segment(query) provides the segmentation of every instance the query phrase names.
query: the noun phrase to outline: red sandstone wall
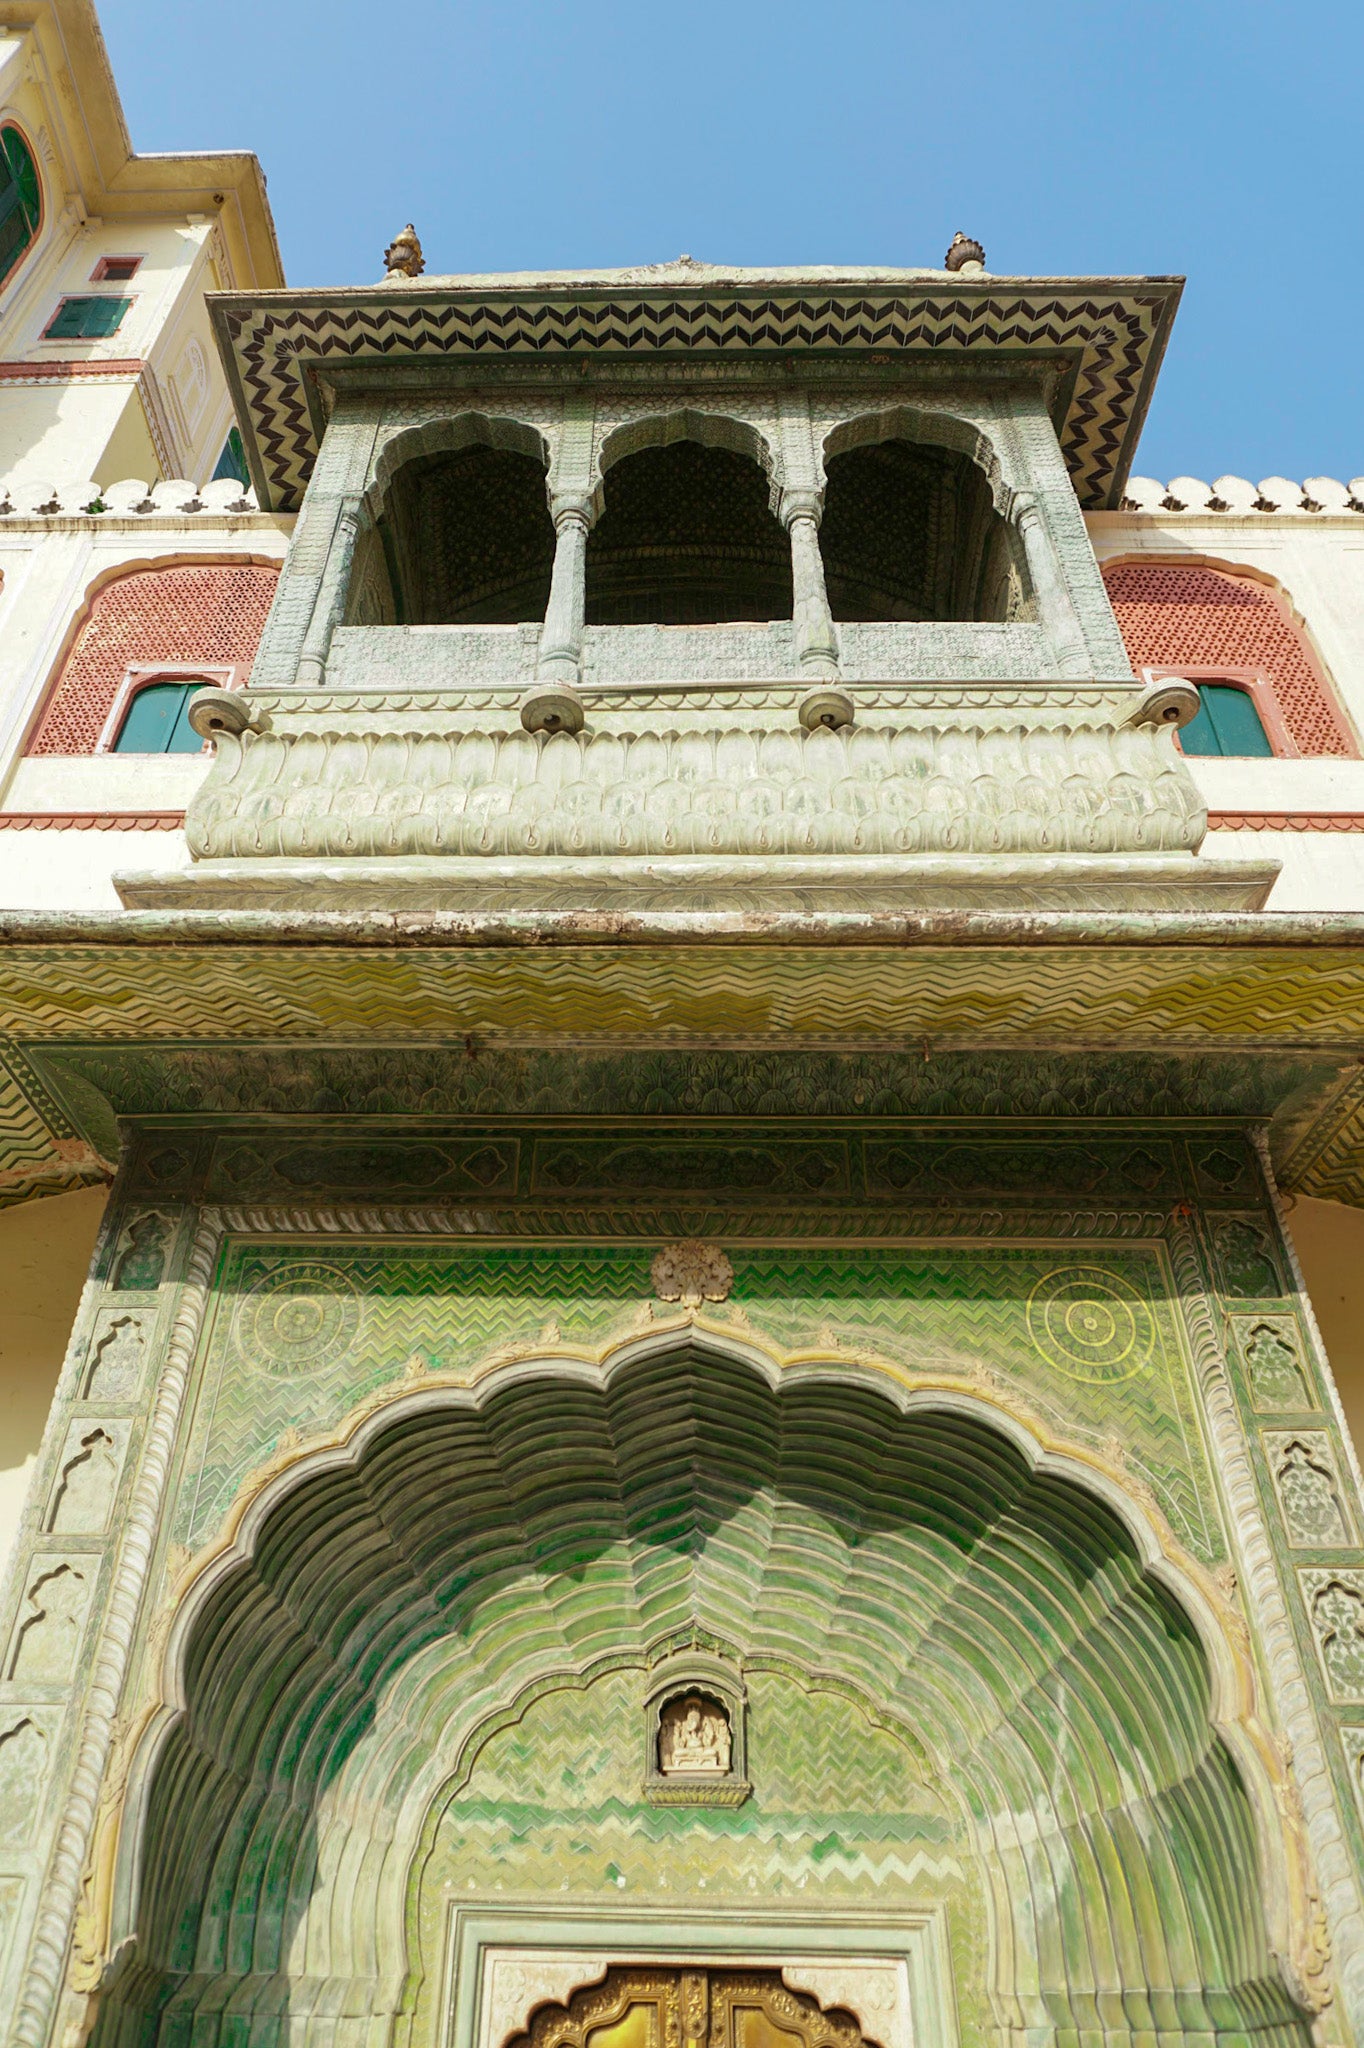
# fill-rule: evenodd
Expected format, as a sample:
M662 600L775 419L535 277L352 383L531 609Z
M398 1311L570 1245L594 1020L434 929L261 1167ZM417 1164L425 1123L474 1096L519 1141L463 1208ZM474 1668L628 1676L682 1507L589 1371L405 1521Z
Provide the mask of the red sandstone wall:
M1301 754L1355 756L1356 745L1303 636L1280 596L1248 578L1193 565L1128 563L1105 568L1105 583L1134 668L1191 666L1263 669L1271 679L1281 715Z
M82 755L94 752L128 666L162 662L251 665L275 587L278 570L252 563L189 565L131 572L98 591L64 662L28 751L35 754Z

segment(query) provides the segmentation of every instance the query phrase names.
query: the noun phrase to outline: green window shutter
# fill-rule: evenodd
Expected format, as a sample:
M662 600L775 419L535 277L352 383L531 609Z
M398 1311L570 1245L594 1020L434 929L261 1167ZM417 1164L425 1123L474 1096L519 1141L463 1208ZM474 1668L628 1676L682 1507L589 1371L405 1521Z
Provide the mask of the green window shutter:
M114 751L143 754L200 752L204 742L189 726L186 715L189 700L202 685L197 678L185 683L169 681L150 684L134 694L114 744Z
M237 479L245 488L250 482L240 430L234 425L229 431L213 475L213 481L229 478Z
M1181 732L1181 744L1186 754L1246 757L1272 757L1273 751L1250 692L1235 686L1210 682L1198 685L1200 708L1196 716Z
M19 132L10 126L0 130L0 280L5 277L34 238L41 216L41 189L33 159Z
M130 298L102 296L69 298L64 300L45 331L45 338L104 338L117 332L134 301Z

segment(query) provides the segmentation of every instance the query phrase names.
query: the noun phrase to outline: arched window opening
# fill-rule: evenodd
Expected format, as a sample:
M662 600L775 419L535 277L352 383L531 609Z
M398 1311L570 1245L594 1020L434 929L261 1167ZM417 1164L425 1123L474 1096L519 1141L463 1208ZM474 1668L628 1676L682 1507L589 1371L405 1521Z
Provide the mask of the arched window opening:
M759 465L747 456L684 439L624 457L606 472L604 509L588 540L586 618L589 625L659 624L682 625L791 618L793 605L790 547L787 535L770 508L768 480Z
M1179 734L1182 749L1187 755L1254 757L1272 757L1274 750L1250 692L1235 683L1210 682L1197 683L1200 705L1199 712Z
M1249 671L1262 678L1258 701L1279 751L1311 756L1355 757L1359 750L1347 719L1284 593L1229 565L1142 561L1107 562L1102 569L1106 588L1134 670L1186 676L1195 681ZM1181 737L1190 752L1188 727ZM1283 733L1274 733L1275 720L1281 721Z
M1008 526L995 509L986 477L965 454L937 445L896 438L850 449L830 458L820 542L832 615L837 621L1002 621L1018 614L1025 585Z
M34 755L89 755L118 747L130 676L137 690L146 682L163 680L200 686L209 679L221 685L249 673L277 581L276 565L247 560L222 562L186 562L125 570L94 591L59 672L45 709L26 751Z
M532 456L479 443L459 450L416 458L399 469L387 494L385 526L396 602L401 621L414 624L508 625L542 620L548 599L556 540L546 498L544 465Z
M207 677L175 678L153 681L139 687L129 699L112 746L112 751L135 754L200 753L205 743L188 722L188 707L196 692L207 686Z
M38 234L43 206L41 184L33 157L23 136L15 126L7 124L0 128L0 283L5 282Z

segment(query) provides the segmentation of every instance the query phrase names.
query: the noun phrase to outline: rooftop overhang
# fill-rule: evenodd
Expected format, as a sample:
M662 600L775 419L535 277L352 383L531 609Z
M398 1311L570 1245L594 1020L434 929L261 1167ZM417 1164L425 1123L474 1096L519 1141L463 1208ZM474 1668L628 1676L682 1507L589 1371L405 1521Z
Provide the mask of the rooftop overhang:
M220 224L232 276L252 290L283 285L283 268L259 158L247 150L138 154L133 149L93 0L0 0L0 27L13 35L30 34L36 47L32 78L45 103L50 133L75 198L86 216L127 223L199 213Z
M118 1153L118 1118L170 1121L188 1130L284 1117L371 1122L468 1116L627 1115L913 1118L927 1123L1218 1120L1269 1127L1285 1187L1364 1203L1364 918L1281 915L816 915L801 913L390 915L128 912L105 916L10 915L0 920L0 1201L89 1179Z
M818 358L878 366L993 363L1050 370L1058 434L1081 505L1093 509L1118 507L1182 288L1181 278L1021 278L915 270L731 271L686 260L620 272L429 278L341 290L241 292L212 296L210 306L262 508L285 512L298 509L324 428L329 380L368 367L393 378L401 365L436 373L450 364L501 366L497 375L570 359L675 365L686 358L771 364L774 370Z

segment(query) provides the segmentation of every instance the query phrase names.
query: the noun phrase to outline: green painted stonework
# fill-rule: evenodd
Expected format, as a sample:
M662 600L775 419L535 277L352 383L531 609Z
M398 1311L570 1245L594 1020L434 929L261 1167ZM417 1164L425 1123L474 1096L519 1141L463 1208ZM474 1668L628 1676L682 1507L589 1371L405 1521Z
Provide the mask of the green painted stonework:
M504 1116L334 1127L318 1120L141 1129L126 1165L65 1374L6 1623L12 1741L43 1746L32 1836L53 1842L83 1723L63 1705L122 1640L111 1782L68 1978L106 2048L442 2048L448 1910L579 1906L607 1950L617 1920L722 1908L752 1937L865 1909L943 1925L952 2036L962 2042L1301 2041L1321 1968L1295 1846L1234 1696L1263 1683L1258 1715L1320 1744L1331 1815L1360 1853L1349 1735L1364 1718L1353 1630L1364 1645L1364 1562L1343 1443L1251 1142L1231 1123L944 1123L880 1118L617 1121ZM691 1644L723 1660L747 1694L747 1798L725 1807L660 1806L647 1795L641 1708L654 1671ZM694 1315L656 1293L654 1253L692 1235L723 1250L733 1282ZM104 1513L56 1514L94 1428L110 1439L114 1489ZM0 1868L33 1926L32 1854L0 1844ZM1286 1633L1304 1707L1276 1690ZM1335 2002L1314 2023L1322 2042L1352 2038Z

